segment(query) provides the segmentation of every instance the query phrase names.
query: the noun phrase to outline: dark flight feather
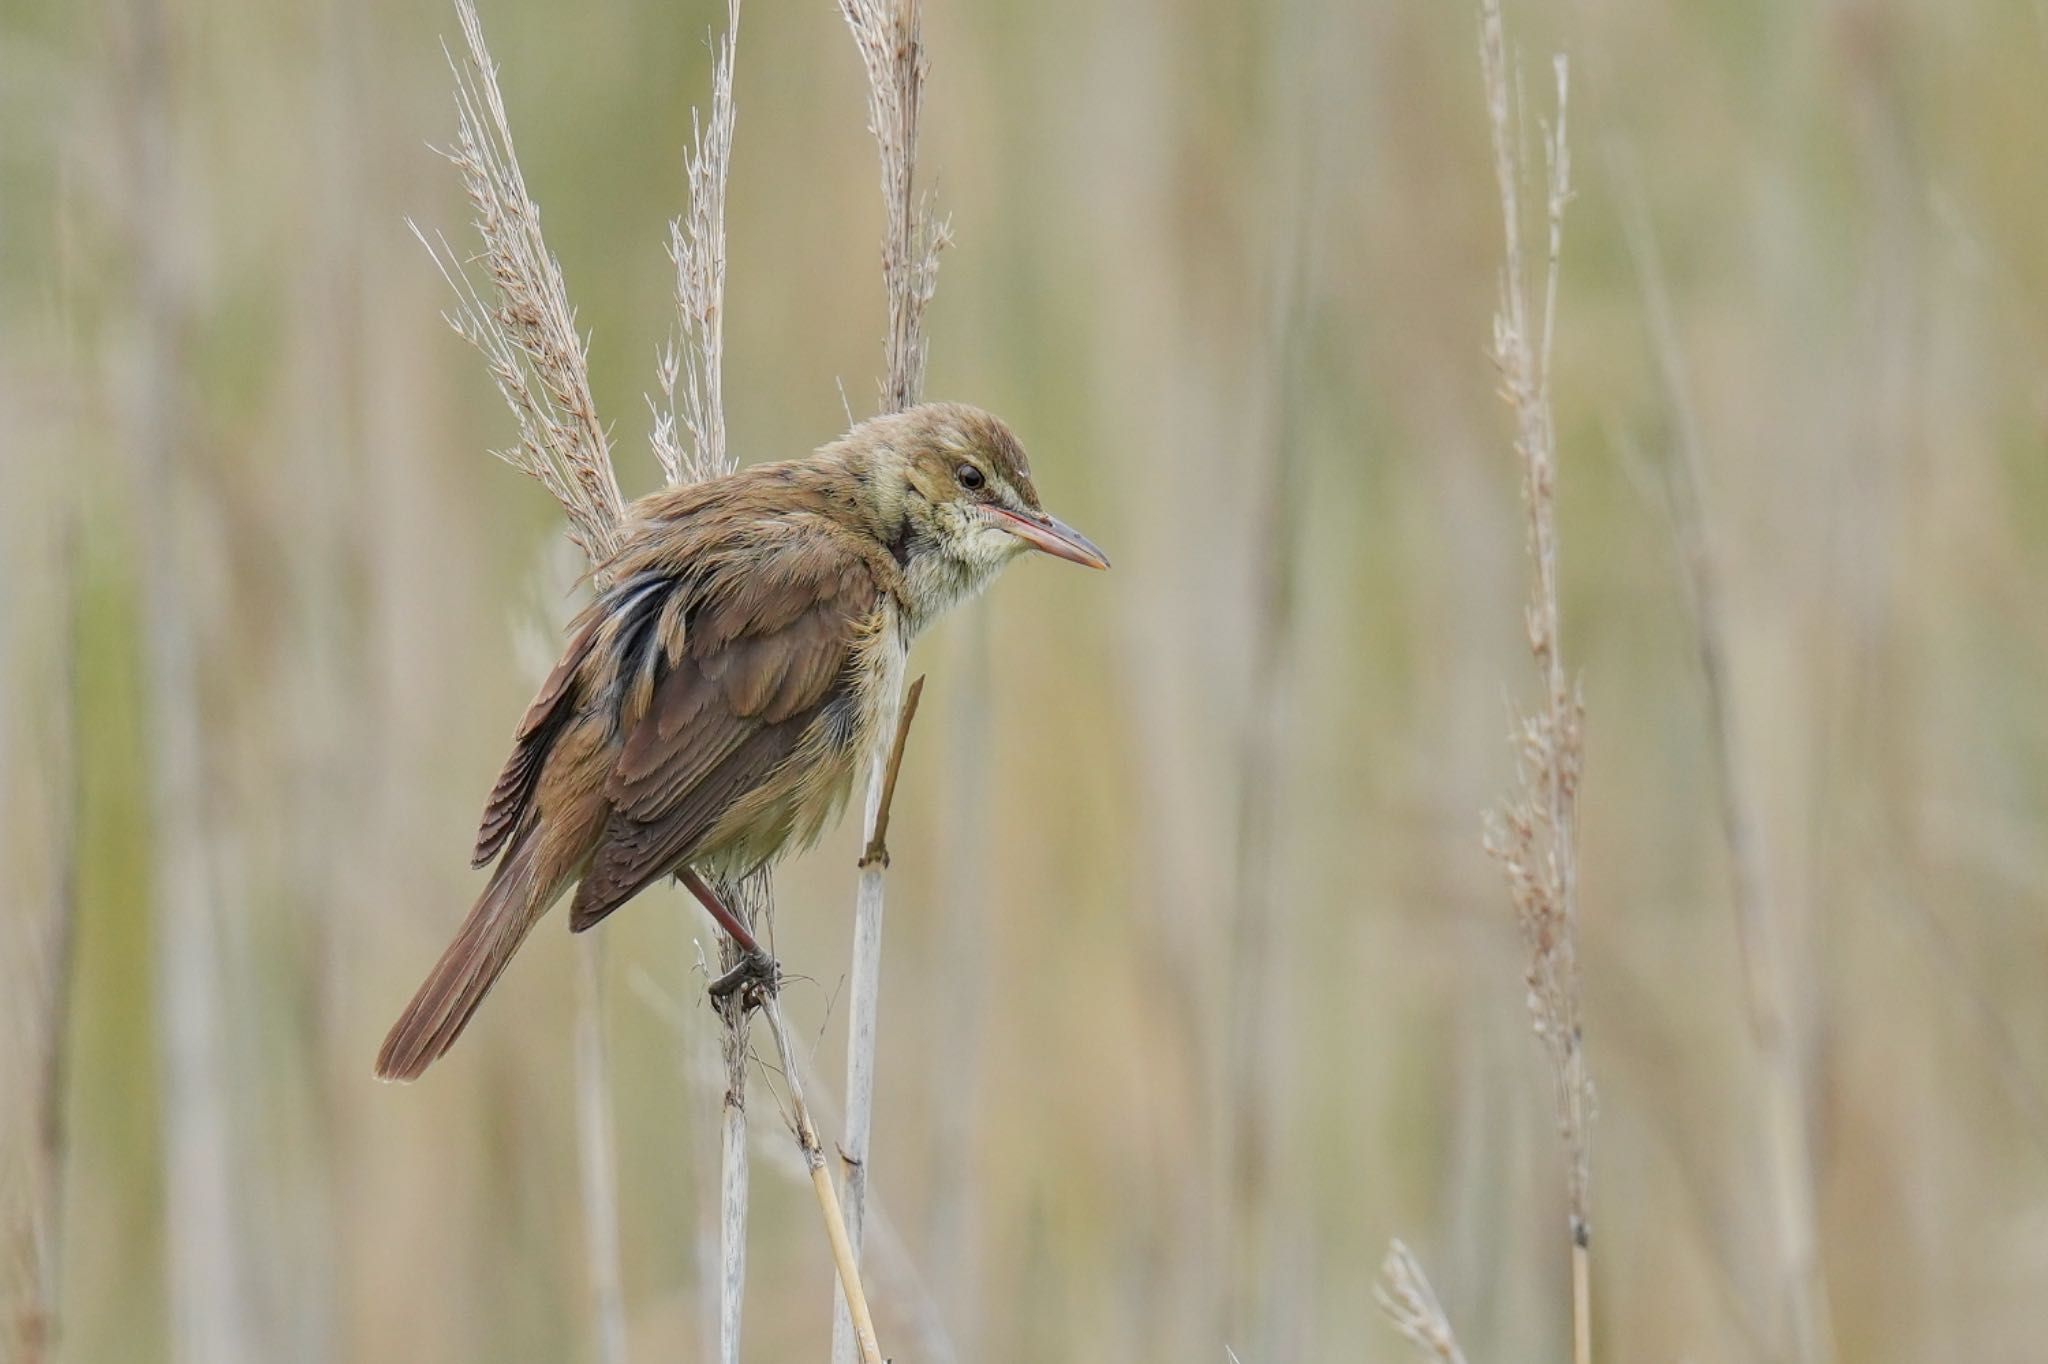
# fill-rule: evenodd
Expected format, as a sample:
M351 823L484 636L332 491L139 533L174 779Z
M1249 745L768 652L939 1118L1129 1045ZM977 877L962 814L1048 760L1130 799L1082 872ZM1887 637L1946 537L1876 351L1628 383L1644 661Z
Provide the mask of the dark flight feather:
M530 803L551 744L576 707L571 684L582 669L605 615L599 602L586 609L572 625L571 642L525 712L516 731L514 748L488 798L472 860L472 866L482 867L501 851Z

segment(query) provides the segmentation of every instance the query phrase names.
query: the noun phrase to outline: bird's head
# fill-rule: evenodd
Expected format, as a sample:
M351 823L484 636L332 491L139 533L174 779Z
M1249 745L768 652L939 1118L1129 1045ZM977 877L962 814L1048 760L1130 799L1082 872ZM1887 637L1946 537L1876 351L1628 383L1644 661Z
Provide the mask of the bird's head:
M1003 422L983 410L963 404L930 403L862 423L842 443L865 467L864 487L874 524L904 569L908 588L921 615L929 616L983 586L1007 563L1030 548L1099 570L1110 567L1106 556L1088 539L1042 509L1021 444Z

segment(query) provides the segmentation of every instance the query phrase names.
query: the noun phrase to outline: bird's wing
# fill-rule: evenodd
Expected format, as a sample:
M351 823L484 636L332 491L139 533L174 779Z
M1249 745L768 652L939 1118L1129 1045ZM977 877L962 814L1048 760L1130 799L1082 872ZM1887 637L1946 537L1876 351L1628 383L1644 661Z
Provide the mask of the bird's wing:
M650 606L643 658L626 657L623 710L633 714L605 792L613 808L572 909L571 928L585 929L686 858L726 812L788 760L819 713L853 688L848 664L880 597L872 570L859 553L813 526L754 524L743 545L707 554L669 589L684 595Z
M549 750L578 705L580 689L576 684L602 628L618 607L617 594L607 594L591 604L570 625L570 642L525 712L515 733L514 747L487 801L473 856L473 865L481 867L499 853L528 810Z

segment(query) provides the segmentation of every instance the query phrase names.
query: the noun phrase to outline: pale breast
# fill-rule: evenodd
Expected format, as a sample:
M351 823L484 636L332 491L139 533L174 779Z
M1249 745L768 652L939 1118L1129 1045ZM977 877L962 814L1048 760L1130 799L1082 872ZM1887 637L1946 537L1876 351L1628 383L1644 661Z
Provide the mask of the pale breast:
M814 844L836 821L846 805L856 777L863 774L869 756L885 752L893 731L909 641L893 598L885 592L849 658L852 690L828 703L789 759L765 782L734 804L690 860L703 870L731 876L742 875Z

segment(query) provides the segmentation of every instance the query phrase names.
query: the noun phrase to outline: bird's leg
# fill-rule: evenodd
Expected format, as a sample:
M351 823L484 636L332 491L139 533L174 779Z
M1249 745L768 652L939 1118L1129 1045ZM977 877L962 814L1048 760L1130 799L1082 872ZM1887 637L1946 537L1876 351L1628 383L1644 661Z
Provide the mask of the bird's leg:
M723 930L741 950L741 958L737 965L713 982L708 992L716 998L724 998L748 983L772 984L779 976L779 968L774 959L767 954L749 928L721 899L717 893L693 869L685 867L678 874L678 880L695 895Z

